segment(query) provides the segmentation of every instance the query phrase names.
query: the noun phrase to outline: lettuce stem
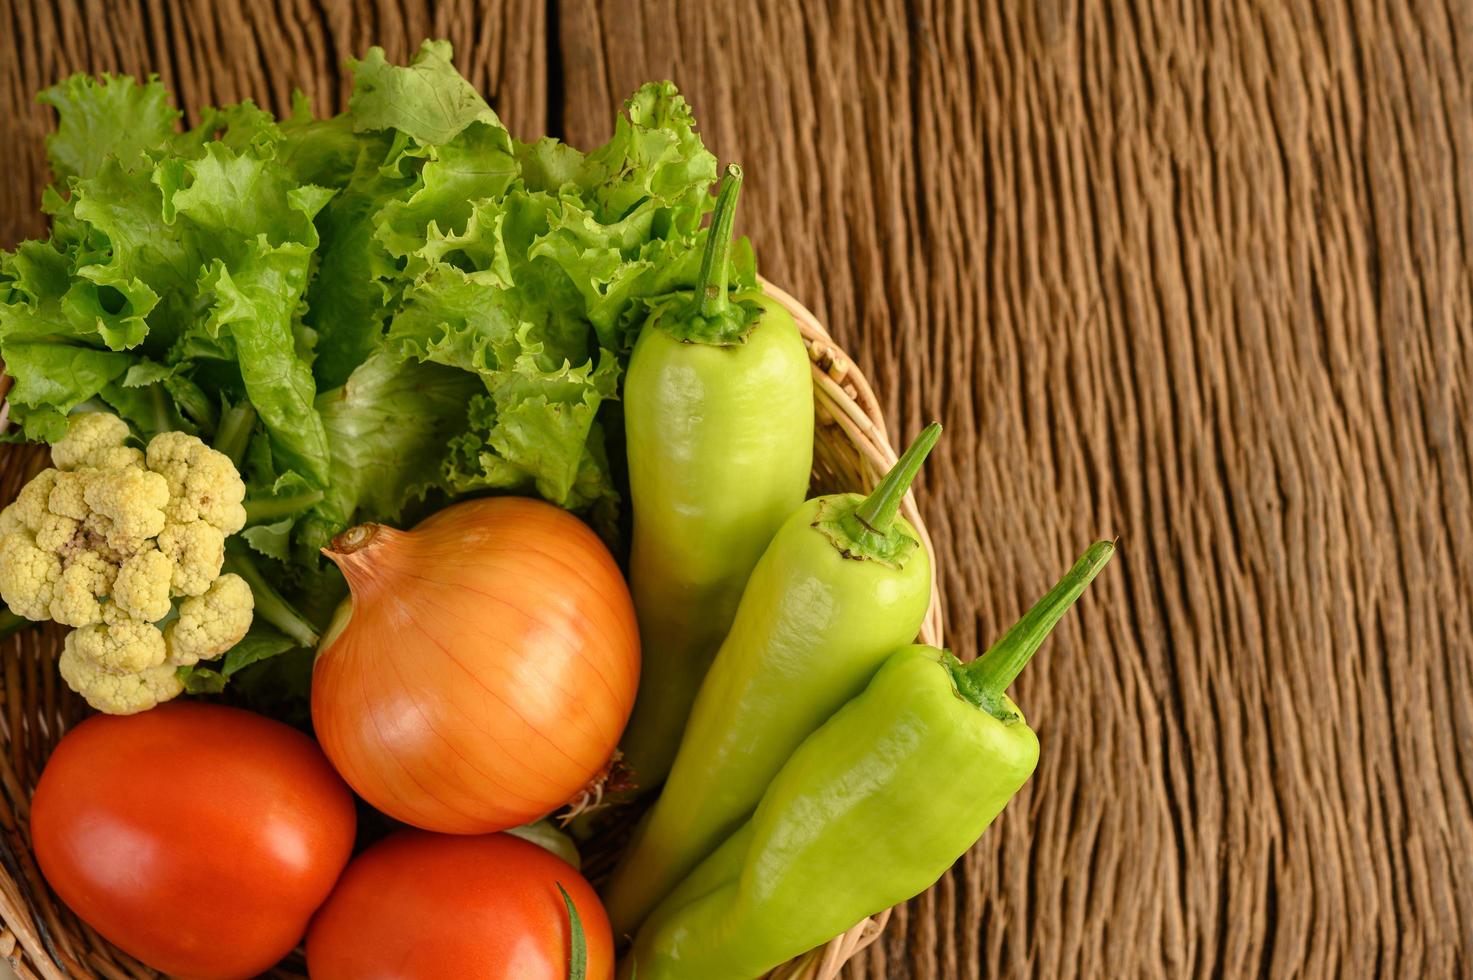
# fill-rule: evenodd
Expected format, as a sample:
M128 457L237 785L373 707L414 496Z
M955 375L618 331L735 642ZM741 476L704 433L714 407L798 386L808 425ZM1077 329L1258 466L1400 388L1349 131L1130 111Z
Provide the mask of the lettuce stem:
M256 614L303 647L314 648L320 638L316 629L267 582L249 556L239 549L233 547L228 550L223 570L239 575L250 587L254 597Z
M214 445L215 449L225 454L238 469L243 458L251 437L256 419L255 407L248 401L243 401L226 409L220 420Z

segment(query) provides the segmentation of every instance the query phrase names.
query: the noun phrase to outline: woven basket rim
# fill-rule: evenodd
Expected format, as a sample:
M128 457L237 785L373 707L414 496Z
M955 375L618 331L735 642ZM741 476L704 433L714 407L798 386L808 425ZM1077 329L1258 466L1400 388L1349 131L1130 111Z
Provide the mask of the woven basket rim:
M114 948L57 901L41 877L30 852L29 821L30 776L39 776L41 760L79 714L77 701L58 687L52 662L61 636L56 630L29 629L5 641L4 704L0 706L0 925L0 951L23 979L63 980L80 968L110 980L142 980L159 975ZM793 315L810 356L815 396L815 468L826 479L860 491L869 490L897 459L876 394L867 378L814 313L785 290L762 277L762 288ZM846 963L880 938L893 910L887 909L863 920L830 942L774 969L767 980L834 980ZM10 447L0 457L0 502L8 501L35 463L24 447ZM942 608L939 574L933 572L931 601L919 638L936 646L942 643ZM934 563L936 553L912 492L906 494L901 510L920 535ZM842 473L826 439L847 445L857 456L856 465ZM2 402L11 384L0 361L0 433L8 423L8 405ZM300 977L289 966L273 972L279 977ZM18 469L7 464L18 458L23 462Z

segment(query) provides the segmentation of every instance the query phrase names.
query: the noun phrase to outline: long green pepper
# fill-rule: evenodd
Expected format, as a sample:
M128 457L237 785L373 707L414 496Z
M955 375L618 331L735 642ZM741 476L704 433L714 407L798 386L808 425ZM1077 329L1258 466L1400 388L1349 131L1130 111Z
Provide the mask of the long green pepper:
M745 583L774 532L805 498L811 467L814 415L810 362L793 316L759 290L728 294L729 251L742 171L731 165L719 191L695 296L656 308L642 330L631 356L623 395L633 521L630 584L641 632L642 671L635 711L621 744L626 762L641 788L654 788L668 772L700 683L730 626Z
M924 891L970 848L1035 770L1038 739L1005 691L1057 622L1113 554L1113 544L1101 541L987 653L969 666L933 646L908 646L893 654L861 693L804 741L772 781L754 815L672 892L647 920L623 969L626 979L636 965L639 980L749 980L851 928L861 920Z
M771 780L801 742L862 688L891 651L915 638L930 601L931 562L914 528L897 513L905 493L941 431L933 423L916 440L870 496L838 494L809 499L782 525L753 570L730 629L698 694L666 787L635 833L604 895L616 935L631 934L647 914L681 879L751 815Z

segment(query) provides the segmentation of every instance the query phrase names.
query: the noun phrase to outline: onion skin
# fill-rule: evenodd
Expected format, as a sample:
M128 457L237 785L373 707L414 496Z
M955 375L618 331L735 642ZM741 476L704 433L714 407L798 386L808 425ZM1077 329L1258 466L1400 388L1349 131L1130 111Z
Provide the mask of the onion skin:
M442 833L479 834L510 828L543 817L576 796L607 764L631 712L640 674L638 629L628 589L612 556L587 525L555 506L528 498L500 497L462 502L438 512L409 532L369 524L343 532L324 553L340 566L351 588L351 612L329 631L314 667L311 713L320 745L344 779L371 805L403 823Z

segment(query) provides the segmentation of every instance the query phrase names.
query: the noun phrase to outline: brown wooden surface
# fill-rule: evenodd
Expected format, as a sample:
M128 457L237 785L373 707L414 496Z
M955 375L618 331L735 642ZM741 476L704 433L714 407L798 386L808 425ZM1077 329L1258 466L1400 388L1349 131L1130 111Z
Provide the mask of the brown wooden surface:
M862 364L905 435L937 416L949 427L925 481L923 505L940 548L952 644L967 655L1009 623L1095 535L1119 534L1123 552L1016 689L1045 746L1038 775L976 850L930 894L913 903L849 975L857 977L1473 976L1473 262L1473 5L1466 0L1151 3L1144 0L977 2L453 2L53 3L0 0L0 246L39 232L46 112L29 101L36 90L77 69L159 73L185 107L249 96L280 111L295 84L327 111L346 97L342 59L379 42L401 59L426 35L450 37L460 64L521 138L549 132L586 146L606 136L616 105L644 79L671 76L692 100L711 148L747 168L742 220L768 276L806 300Z

